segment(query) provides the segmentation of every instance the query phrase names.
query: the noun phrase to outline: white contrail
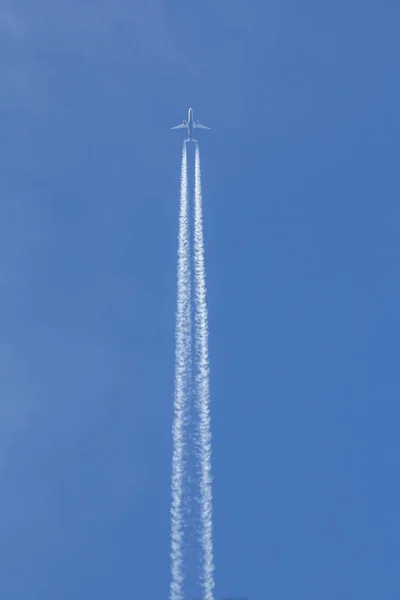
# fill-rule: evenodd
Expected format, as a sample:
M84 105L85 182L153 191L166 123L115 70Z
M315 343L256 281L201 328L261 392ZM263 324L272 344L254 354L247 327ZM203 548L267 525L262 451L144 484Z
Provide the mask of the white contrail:
M182 153L180 204L178 249L176 330L175 373L174 416L172 432L173 442L172 472L171 485L172 490L171 513L171 571L170 600L184 600L183 585L184 581L183 558L184 528L184 507L183 503L186 462L186 431L188 415L188 396L190 392L191 352L191 289L189 219L187 164L186 144L184 143Z
M198 145L196 143L195 164L194 232L194 261L195 283L195 319L196 365L197 369L196 380L197 401L199 422L198 427L197 451L199 460L200 482L200 511L202 556L201 573L201 581L205 600L214 600L214 573L212 523L212 485L211 462L211 430L210 407L209 377L208 334L208 317L207 310L204 251L202 203L200 156Z

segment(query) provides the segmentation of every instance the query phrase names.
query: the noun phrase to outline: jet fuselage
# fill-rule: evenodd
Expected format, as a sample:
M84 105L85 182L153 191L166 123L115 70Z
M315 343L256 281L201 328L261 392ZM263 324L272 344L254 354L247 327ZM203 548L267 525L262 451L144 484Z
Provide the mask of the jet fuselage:
M188 113L188 120L187 125L188 123L188 132L189 140L192 140L193 130L193 109L191 108L189 108Z

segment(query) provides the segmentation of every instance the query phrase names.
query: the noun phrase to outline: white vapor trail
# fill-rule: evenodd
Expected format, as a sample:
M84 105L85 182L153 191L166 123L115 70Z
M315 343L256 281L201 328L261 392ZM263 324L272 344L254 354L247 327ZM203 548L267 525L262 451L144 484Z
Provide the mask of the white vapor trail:
M194 236L195 314L195 322L196 368L196 384L198 415L198 429L197 452L199 460L200 484L200 513L202 557L201 572L201 581L205 600L214 600L214 572L212 522L212 485L211 462L211 427L209 381L208 330L208 313L207 308L204 251L202 203L200 157L199 148L196 143L195 160Z
M183 586L184 582L183 557L184 535L184 483L186 464L186 430L188 415L188 402L190 390L191 355L191 282L190 259L189 218L187 164L187 154L186 145L184 143L182 153L180 204L178 247L177 292L175 371L174 416L172 429L173 445L172 470L171 486L172 490L171 511L171 571L170 600L184 600Z

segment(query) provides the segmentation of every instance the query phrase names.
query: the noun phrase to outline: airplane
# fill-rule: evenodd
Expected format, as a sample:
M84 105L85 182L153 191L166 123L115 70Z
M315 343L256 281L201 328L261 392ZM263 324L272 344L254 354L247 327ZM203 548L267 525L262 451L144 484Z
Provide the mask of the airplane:
M188 129L188 138L184 142L189 142L191 141L197 143L197 141L192 136L193 132L193 128L210 129L210 128L200 124L199 121L194 121L193 116L193 109L189 107L188 114L188 119L183 121L182 124L171 128L171 130L176 129Z

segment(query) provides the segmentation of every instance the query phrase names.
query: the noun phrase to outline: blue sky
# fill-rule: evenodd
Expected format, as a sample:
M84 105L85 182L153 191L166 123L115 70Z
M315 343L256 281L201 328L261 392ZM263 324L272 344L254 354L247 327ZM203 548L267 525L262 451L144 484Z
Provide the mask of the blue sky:
M1 271L0 404L1 482L0 524L1 596L10 600L113 598L166 599L169 585L169 522L176 254L181 135L168 129L184 118L189 105L211 130L201 136L212 377L215 560L217 595L260 599L397 600L400 595L398 568L400 530L399 353L399 138L398 27L400 8L396 2L241 2L164 3L159 0L62 2L14 0L0 8L1 143L0 261Z

